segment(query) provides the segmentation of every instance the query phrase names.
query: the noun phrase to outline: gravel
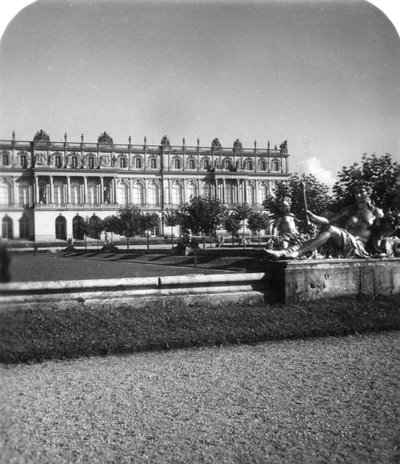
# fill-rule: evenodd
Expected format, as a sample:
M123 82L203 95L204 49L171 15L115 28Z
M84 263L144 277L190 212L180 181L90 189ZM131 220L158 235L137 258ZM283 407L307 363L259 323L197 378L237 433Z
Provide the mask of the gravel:
M41 364L0 366L0 390L2 399L0 413L0 459L2 463L145 463L364 463L399 463L400 388L400 332L384 332L359 336L271 342L251 346L193 349L80 359L72 361L49 361Z

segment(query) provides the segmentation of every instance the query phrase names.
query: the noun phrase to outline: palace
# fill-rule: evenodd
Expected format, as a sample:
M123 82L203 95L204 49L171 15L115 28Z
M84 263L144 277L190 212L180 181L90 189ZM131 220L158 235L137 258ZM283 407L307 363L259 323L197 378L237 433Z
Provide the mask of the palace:
M130 136L128 144L115 144L110 136L105 132L98 137L97 143L86 143L82 134L80 142L69 142L65 134L63 142L53 142L47 133L40 129L31 141L17 141L14 132L11 140L0 140L0 207L1 239L23 239L41 241L71 238L78 238L79 224L87 217L97 216L101 219L116 213L122 205L136 204L145 212L156 212L160 217L160 222L155 234L164 235L162 212L168 209L177 209L192 197L200 195L216 198L229 207L238 203L247 203L253 210L263 210L262 202L279 181L286 181L289 176L287 141L278 146L258 148L255 141L253 148L243 148L240 141L236 140L230 148L223 147L217 138L212 141L211 146L203 147L197 139L197 146L186 146L184 138L180 146L172 146L165 135L159 145L147 145L146 137L142 145L132 145Z

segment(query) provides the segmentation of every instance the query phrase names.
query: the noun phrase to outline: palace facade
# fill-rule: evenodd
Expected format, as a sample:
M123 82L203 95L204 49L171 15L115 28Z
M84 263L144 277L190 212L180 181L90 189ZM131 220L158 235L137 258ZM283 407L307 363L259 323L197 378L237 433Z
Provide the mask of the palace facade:
M262 203L278 181L286 181L290 175L288 163L289 154L286 141L279 146L258 148L255 141L253 148L244 148L239 140L235 140L232 147L223 147L216 137L207 148L197 140L197 146L186 146L184 138L180 146L172 146L165 135L158 146L148 145L145 138L142 145L132 145L130 136L128 144L115 144L110 136L105 132L98 137L97 143L86 143L82 134L80 142L68 142L66 134L63 142L53 142L47 133L40 129L31 141L16 140L14 132L11 140L0 140L0 208L1 238L8 239L48 240L78 238L79 224L86 218L96 216L102 219L117 212L120 207L129 204L136 204L145 212L156 212L161 219L155 234L164 235L162 212L168 209L177 209L192 197L200 195L216 198L229 207L238 203L246 203L255 210L264 210ZM165 234L169 233L169 228L165 227Z

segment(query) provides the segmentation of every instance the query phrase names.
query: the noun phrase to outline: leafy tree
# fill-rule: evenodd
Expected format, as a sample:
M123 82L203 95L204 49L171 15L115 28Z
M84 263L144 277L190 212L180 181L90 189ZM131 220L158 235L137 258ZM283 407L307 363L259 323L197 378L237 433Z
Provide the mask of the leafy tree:
M237 234L241 227L241 222L234 214L230 213L225 216L225 218L222 224L224 229L232 234L232 246L234 246L234 241L236 233Z
M90 238L96 239L97 245L98 247L98 241L100 238L101 232L104 230L102 221L99 217L94 214L94 215L89 218L86 218L83 226L85 230L85 235L89 237Z
M260 230L265 229L268 227L269 223L269 217L267 214L254 211L250 215L247 221L249 229L257 232L258 242L258 246L260 246Z
M141 231L141 212L140 208L136 205L131 205L124 207L120 208L118 212L118 221L116 222L117 230L114 231L119 234L124 236L127 240L127 248L129 251L129 238L140 233Z
M176 210L166 210L164 213L164 221L166 226L171 227L171 245L173 249L173 228L181 223L181 217Z
M102 220L104 231L112 234L113 233L119 233L117 232L121 227L120 222L120 218L116 215L111 215Z
M148 249L149 251L149 242L150 236L149 231L157 227L159 223L159 216L155 213L145 213L141 215L140 222L140 229L142 232L146 232L147 251Z
M245 220L249 218L253 212L251 208L249 207L247 203L242 203L244 204L237 204L233 206L232 211L233 216L239 221L242 222L243 226L243 247L245 248L246 241L245 240Z
M189 203L187 203L181 207L178 213L181 219L181 223L184 228L191 230L193 234L201 234L203 239L203 248L205 248L205 236L215 234L216 230L220 227L224 218L226 209L219 200L200 196L192 198Z
M386 212L391 212L396 213L400 212L400 165L393 161L390 154L386 154L382 156L363 154L361 164L355 163L349 167L343 167L338 174L338 180L333 187L334 199L333 207L335 211L345 206L354 202L353 187L359 183L364 183L371 191L371 201Z
M305 211L303 187L304 186L308 210L318 215L326 215L331 202L331 197L329 193L329 188L326 184L319 182L315 176L311 174L304 174L300 175L296 173L289 178L287 184L282 182L278 183L275 189L273 196L268 196L264 202L264 207L276 217L280 217L281 206L284 198L288 196L291 200L291 212L297 219L300 232L309 232L309 226L306 218Z

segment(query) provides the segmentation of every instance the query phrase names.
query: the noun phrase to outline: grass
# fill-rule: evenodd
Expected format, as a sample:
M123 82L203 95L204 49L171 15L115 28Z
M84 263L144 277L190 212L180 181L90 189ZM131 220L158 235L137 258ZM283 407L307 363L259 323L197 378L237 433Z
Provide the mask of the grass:
M269 340L351 334L372 331L400 329L400 296L384 297L340 298L304 303L261 305L257 304L213 305L187 305L162 299L155 299L147 305L133 309L126 303L117 305L103 304L72 303L67 309L54 304L5 310L0 313L0 363L12 363L71 358L87 356L206 346L219 346L233 344L252 344Z

